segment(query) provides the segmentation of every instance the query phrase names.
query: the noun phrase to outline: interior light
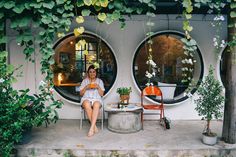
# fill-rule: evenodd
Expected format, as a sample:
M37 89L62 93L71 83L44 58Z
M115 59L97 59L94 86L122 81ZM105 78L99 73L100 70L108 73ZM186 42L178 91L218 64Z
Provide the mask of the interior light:
M62 73L58 73L58 81L60 86L62 79L63 81L63 74Z
M75 43L72 41L70 41L70 44L73 45Z

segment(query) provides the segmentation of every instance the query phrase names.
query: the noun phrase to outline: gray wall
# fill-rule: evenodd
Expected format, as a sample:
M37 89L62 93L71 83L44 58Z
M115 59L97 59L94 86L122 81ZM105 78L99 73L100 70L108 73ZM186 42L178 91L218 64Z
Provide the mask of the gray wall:
M146 25L147 17L145 16L132 16L132 18L127 18L126 26L125 30L121 30L119 22L116 22L109 25L100 23L96 21L96 18L92 17L88 17L83 25L87 31L94 33L102 38L110 45L114 52L118 63L118 72L116 80L110 92L105 96L104 103L115 102L119 100L118 94L116 92L116 88L123 86L131 86L133 90L131 94L131 102L140 102L140 92L136 85L132 75L132 61L136 50L140 43L144 40L146 32L148 32ZM216 66L216 77L220 80L219 71L219 57L214 52L213 39L216 29L211 26L214 16L210 15L194 15L191 24L194 28L190 35L197 41L198 46L202 53L204 64L204 75L206 75L210 64ZM10 63L17 65L22 64L23 66L24 77L19 79L19 81L14 85L16 89L30 88L32 93L37 92L38 83L43 79L40 73L40 57L37 44L36 47L35 58L37 59L36 64L29 63L24 60L24 56L22 53L22 48L15 43L15 38L16 34L10 30L8 30L8 34L10 37L10 41L7 49L10 51ZM185 101L177 104L166 105L165 115L173 119L200 119L194 109L195 105L192 98L190 98ZM76 119L80 116L78 104L67 101L55 92L56 97L63 100L65 104L59 111L60 118L65 119ZM152 31L155 32L163 31L168 29L168 24L167 15L159 15L151 19L155 24ZM169 30L173 30L182 32L182 19L176 19L177 15L169 15ZM220 33L222 39L227 39L227 21L224 21ZM74 27L80 26L74 22L72 25L71 30L72 32ZM147 118L156 118L154 117L144 117Z

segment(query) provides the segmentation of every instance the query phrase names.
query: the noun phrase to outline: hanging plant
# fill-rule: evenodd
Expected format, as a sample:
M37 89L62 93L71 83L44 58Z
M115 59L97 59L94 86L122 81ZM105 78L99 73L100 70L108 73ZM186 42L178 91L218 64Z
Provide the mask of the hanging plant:
M182 82L185 83L189 83L192 81L194 65L194 62L196 62L193 58L195 52L197 48L196 44L197 44L195 40L191 37L190 33L193 29L193 28L190 24L190 20L192 17L191 12L192 14L193 9L193 5L191 0L183 0L182 4L184 8L183 13L183 15L185 19L183 22L183 29L185 32L185 38L182 38L181 40L184 44L184 48L183 46L185 56L182 60L183 67L182 70L182 74L183 78Z

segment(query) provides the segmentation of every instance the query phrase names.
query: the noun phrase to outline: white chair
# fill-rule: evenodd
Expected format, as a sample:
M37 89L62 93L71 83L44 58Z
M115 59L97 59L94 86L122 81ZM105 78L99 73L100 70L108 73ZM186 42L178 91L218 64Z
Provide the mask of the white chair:
M83 119L86 119L86 114L84 108L83 109L81 102L80 104L80 129L82 129L83 125ZM102 100L102 104L100 105L102 105L100 109L100 114L98 114L102 116L100 116L101 118L100 117L101 123L101 130L103 130L104 122L104 104ZM98 118L97 122L99 120Z

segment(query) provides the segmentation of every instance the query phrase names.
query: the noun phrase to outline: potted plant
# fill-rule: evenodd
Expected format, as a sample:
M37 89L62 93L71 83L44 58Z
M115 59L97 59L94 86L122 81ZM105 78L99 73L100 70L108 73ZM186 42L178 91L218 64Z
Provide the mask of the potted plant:
M213 71L214 70L212 66L210 66L209 71L209 73L204 79L197 91L198 96L199 96L195 101L196 105L197 104L196 108L195 108L199 115L199 116L203 116L203 119L205 119L207 123L205 128L203 132L203 143L210 145L214 145L217 141L217 134L211 131L210 127L210 123L213 118L217 119L221 117L222 117L222 110L224 99L225 98L221 95L222 93L222 87L219 82L219 81L214 78Z
M120 95L120 104L122 104L127 105L129 102L130 94L132 91L131 87L118 87L116 92Z

